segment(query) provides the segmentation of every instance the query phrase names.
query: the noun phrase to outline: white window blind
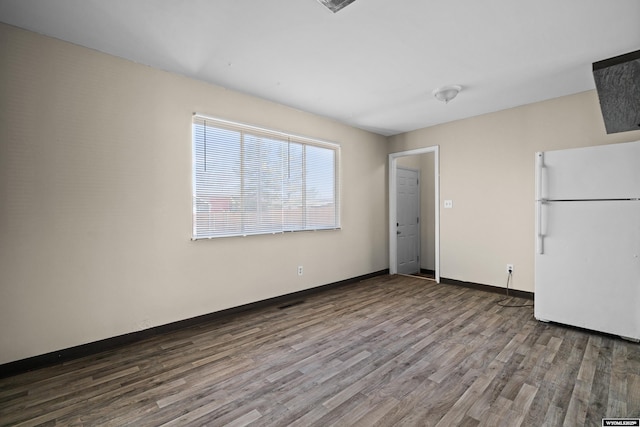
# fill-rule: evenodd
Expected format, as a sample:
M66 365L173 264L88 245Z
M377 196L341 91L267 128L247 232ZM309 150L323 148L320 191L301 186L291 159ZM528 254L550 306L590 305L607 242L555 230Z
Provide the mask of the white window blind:
M288 231L335 229L340 227L339 204L339 146L335 144L217 119L195 114L193 120L193 239L280 233Z

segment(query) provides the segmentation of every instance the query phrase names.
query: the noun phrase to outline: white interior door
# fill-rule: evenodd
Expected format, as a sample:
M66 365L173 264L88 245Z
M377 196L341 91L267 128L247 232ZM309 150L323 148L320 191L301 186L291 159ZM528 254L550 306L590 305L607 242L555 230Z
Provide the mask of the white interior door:
M420 201L419 172L415 170L402 168L397 168L397 225L396 235L397 237L397 263L398 273L405 274L420 273Z

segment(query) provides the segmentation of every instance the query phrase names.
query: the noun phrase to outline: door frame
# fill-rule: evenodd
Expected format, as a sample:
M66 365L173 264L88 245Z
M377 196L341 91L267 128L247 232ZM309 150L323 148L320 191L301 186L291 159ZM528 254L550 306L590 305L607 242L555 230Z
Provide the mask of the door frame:
M401 157L430 153L434 153L434 199L435 239L435 281L440 284L440 226L439 203L440 196L439 191L439 146L433 146L389 154L389 173L388 175L389 187L389 266L390 274L397 274L397 250L396 229L395 225L397 221L397 159Z

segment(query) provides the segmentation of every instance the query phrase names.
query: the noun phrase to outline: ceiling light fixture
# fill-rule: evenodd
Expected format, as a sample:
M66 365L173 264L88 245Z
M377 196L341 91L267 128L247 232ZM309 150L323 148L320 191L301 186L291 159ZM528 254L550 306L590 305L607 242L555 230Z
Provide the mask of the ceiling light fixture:
M458 85L452 85L440 87L434 90L433 94L435 98L446 103L450 101L455 98L462 89L462 87Z

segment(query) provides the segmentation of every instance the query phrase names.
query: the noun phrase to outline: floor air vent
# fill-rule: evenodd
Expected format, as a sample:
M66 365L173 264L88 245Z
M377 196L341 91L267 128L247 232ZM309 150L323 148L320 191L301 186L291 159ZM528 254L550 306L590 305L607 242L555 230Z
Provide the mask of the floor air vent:
M285 309L298 305L302 304L305 302L302 300L298 300L300 301L295 301L278 307L278 309L282 310Z
M320 3L326 7L334 13L338 12L339 11L350 4L356 0L318 0L319 2Z

